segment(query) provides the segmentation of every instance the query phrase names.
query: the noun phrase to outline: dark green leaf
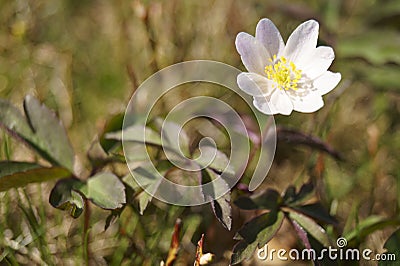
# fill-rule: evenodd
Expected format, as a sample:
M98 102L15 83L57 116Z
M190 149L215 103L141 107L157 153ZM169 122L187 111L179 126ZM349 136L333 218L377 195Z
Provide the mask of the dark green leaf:
M96 205L104 209L114 209L121 208L126 202L125 189L124 185L118 177L111 173L103 172L89 178L86 184L82 186L79 190L81 192Z
M337 220L329 214L323 206L319 203L315 203L311 204L300 206L291 207L291 208L308 216L328 224L337 224Z
M286 189L284 197L284 202L289 205L299 204L303 202L313 195L311 194L314 188L312 182L308 182L310 183L303 184L300 189L298 193L297 194L294 186L289 186L287 190Z
M215 200L215 190L209 191L208 189L207 191L203 190L203 193L205 200L212 199L211 204L212 209L214 214L224 227L229 230L231 229L232 219L230 200L230 190L227 183L224 189L228 192ZM202 175L203 181L211 181L221 177L211 170L207 169L202 171Z
M24 106L27 118L34 132L35 136L31 141L34 145L34 146L43 157L53 163L63 166L73 172L74 156L74 152L64 128L53 112L50 111L46 106L41 104L37 99L29 95L25 97Z
M314 188L314 186L312 182L310 180L310 182L303 184L299 192L296 196L296 201L302 200L308 196L313 192Z
M282 202L282 199L279 193L275 190L271 189L267 189L259 194L250 196L251 197L241 197L237 199L234 203L236 205L240 208L246 210L264 209L271 210L277 210Z
M11 188L23 187L30 183L44 182L56 179L64 178L69 176L72 174L67 169L60 167L54 167L48 168L35 164L22 162L4 161L0 163L0 191L5 191Z
M380 261L379 264L381 266L387 266L391 265L395 266L398 265L398 261L400 257L400 248L399 250L400 244L400 230L397 230L392 234L386 242L385 241L384 247L387 251L385 252L386 256L389 256L389 254L394 254L395 258L395 260L393 261L388 261L390 260L384 261Z
M332 147L329 144L317 137L310 135L304 133L299 131L283 127L277 127L277 133L278 141L283 141L290 144L307 146L311 148L326 152L327 153L337 160L341 160L342 158L341 154L339 153Z
M289 218L295 221L310 234L324 246L326 247L330 246L330 241L326 232L325 229L315 222L315 221L308 217L302 214L295 211L290 211L289 214Z
M107 230L109 227L111 225L119 218L124 208L119 208L121 209L117 209L111 210L111 211L110 215L106 218L104 230Z
M231 259L231 264L234 265L239 263L246 259L249 259L253 254L256 248L261 248L272 239L281 226L284 216L283 212L269 212L256 217L247 223L239 230L238 234L242 240L235 245Z
M283 197L284 202L287 203L293 200L296 196L296 187L292 185L290 185L286 190Z
M75 218L79 217L83 211L84 207L84 200L82 196L76 191L84 185L79 179L73 178L62 179L62 180L58 181L51 191L49 201L52 206L59 209L63 210L67 210L72 217Z
M144 188L147 190L140 193L137 197L139 201L139 210L142 215L148 204L152 199L152 195L154 195L157 190L160 183L163 179L159 179L161 174L163 176L172 166L169 162L163 161L158 165L157 169L153 167L151 162L148 164L143 164L139 166L132 170L132 175L129 175L123 178L123 181L132 188L136 190L140 187ZM151 194L147 193L148 190Z
M106 134L108 133L122 130L124 115L125 114L121 113L114 116L109 120L107 122L102 133L99 138L100 145L101 145L105 152L109 152L118 142L118 141L106 138Z
M11 175L18 172L25 172L25 171L37 168L40 168L41 166L37 164L28 162L8 161L0 161L0 177Z
M249 243L243 240L236 244L233 249L232 252L230 265L234 265L239 263L252 257L258 245L256 241Z

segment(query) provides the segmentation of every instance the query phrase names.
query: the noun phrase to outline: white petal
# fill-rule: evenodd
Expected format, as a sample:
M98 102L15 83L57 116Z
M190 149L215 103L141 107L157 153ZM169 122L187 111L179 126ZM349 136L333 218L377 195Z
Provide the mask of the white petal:
M329 92L335 88L341 79L341 74L339 73L335 73L328 71L326 73L314 80L313 84L317 92L321 95L323 95Z
M279 31L270 19L264 18L258 22L256 29L256 33L255 35L256 39L260 41L265 47L266 49L269 53L270 59L274 55L275 55L279 58L280 54L283 52L284 46L284 42L281 35Z
M272 93L271 98L271 102L272 106L276 109L278 113L285 115L290 115L293 109L293 105L288 95L283 90L277 89Z
M262 97L262 96L260 97L254 97L253 101L253 105L261 112L268 115L272 115L280 113L272 106L272 105L268 100L266 97Z
M325 73L331 64L335 57L333 49L330 47L325 46L321 46L316 48L310 57L307 61L306 66L303 70L303 73L307 75L308 78L313 79L314 79Z
M310 93L302 97L291 97L291 98L293 105L293 109L296 111L306 113L311 113L316 111L323 107L324 103L322 97L319 95L315 93Z
M240 89L246 93L252 96L256 96L269 95L272 91L273 90L272 86L273 82L269 80L265 77L254 73L240 73L237 78L237 82Z
M262 75L270 57L268 52L262 44L255 38L247 33L242 32L237 35L235 45L236 43L236 48L238 52L241 56L242 61L244 65L249 72L254 72Z
M316 47L317 44L319 25L315 20L310 20L303 23L297 27L289 37L284 51L283 56L287 57L289 60L294 62L300 69L304 67L304 63Z
M254 99L253 103L256 108L263 113L270 115L277 114L290 115L293 109L293 106L291 101L287 94L283 91L278 89L275 89L272 94L271 97L254 97Z

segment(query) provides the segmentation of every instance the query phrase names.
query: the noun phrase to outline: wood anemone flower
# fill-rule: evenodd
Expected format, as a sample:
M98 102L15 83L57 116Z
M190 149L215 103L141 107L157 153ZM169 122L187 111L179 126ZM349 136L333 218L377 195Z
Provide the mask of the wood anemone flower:
M236 48L241 57L242 61L248 72L244 72L238 75L237 80L239 88L254 98L253 104L259 111L270 115L277 114L290 115L293 110L305 113L310 113L319 110L324 104L322 96L336 87L341 78L341 74L327 71L334 59L334 52L331 47L323 46L316 47L318 38L319 23L314 20L307 21L298 26L289 37L285 45L280 33L271 20L264 18L257 24L255 37L243 32L239 33L236 38Z

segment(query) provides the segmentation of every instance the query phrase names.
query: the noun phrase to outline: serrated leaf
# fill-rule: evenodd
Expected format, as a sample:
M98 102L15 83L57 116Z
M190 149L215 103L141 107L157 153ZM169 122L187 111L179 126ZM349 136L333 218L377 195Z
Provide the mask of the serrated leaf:
M111 210L111 212L107 218L106 218L104 230L106 231L120 216L124 208L121 208L117 209Z
M161 130L162 138L163 142L164 140L163 146L171 147L173 150L178 151L178 154L182 154L186 157L188 157L190 153L189 148L189 139L186 133L182 128L181 130L181 126L177 124L172 122L164 121L162 125L162 132ZM157 123L161 123L161 119L157 119L156 121Z
M279 193L275 190L271 189L268 189L258 194L249 197L245 196L239 198L233 203L236 205L240 208L246 210L266 209L267 210L277 210L282 202L282 198Z
M311 235L324 246L326 247L330 246L330 241L326 232L325 229L310 218L302 214L295 211L290 211L289 214L289 218L295 221Z
M211 202L211 206L214 214L219 221L220 221L223 226L229 230L231 229L232 219L231 207L230 202L230 190L228 184L225 183L226 186L222 189L228 192L215 200L215 194L216 190L212 189L203 189L202 191L205 200L213 199ZM207 169L202 171L202 178L204 183L206 183L221 177L209 169ZM217 185L221 186L221 182ZM221 189L220 187L217 189Z
M148 127L145 127L141 125L133 125L121 131L106 133L105 136L106 139L122 141L122 139L125 141L130 141L135 142L146 143L154 145L162 146L161 138L157 132Z
M64 128L53 112L49 110L46 106L41 104L34 96L27 95L24 102L24 107L28 121L32 128L36 137L33 142L38 151L44 158L57 165L63 166L73 172L74 158L74 152L70 143L68 137Z
M15 135L21 138L47 160L53 164L63 166L72 172L73 166L74 154L64 129L53 113L43 105L41 105L37 99L32 96L27 96L24 102L26 117L25 119L18 109L8 102L4 100L0 100L0 124L2 125Z
M318 220L322 222L324 222L328 224L337 224L337 220L329 214L327 210L319 203L312 203L314 204L310 204L301 206L290 207L293 209L308 216Z
M53 167L47 168L36 164L24 162L2 161L0 164L0 191L5 191L12 188L23 187L30 183L44 182L56 179L64 178L69 176L72 174L67 169L60 167Z
M142 216L144 213L144 212L148 205L151 201L153 197L153 196L145 191L143 191L137 196L139 203L139 212Z
M381 230L389 226L396 226L400 225L400 218L390 219L378 216L370 216L364 220L359 223L353 230L345 234L344 236L348 242L348 246L356 246L360 243L369 235L377 230Z
M134 165L140 164L149 160L149 156L148 151L145 146L141 143L135 142L125 142L123 148L124 154L124 158L129 165L130 169L132 166L132 164L136 164Z
M310 182L303 184L300 189L299 192L296 197L296 201L302 200L306 197L310 195L313 191L314 190L314 186L312 182L310 180Z
M83 182L76 178L67 178L59 181L56 184L53 188L50 194L49 201L52 206L59 209L63 210L67 210L72 217L76 218L80 216L84 209L84 199L77 191L80 187L84 185Z
M237 234L241 236L242 240L235 245L231 259L231 266L239 263L246 259L248 259L253 256L253 254L256 248L262 248L265 244L269 242L279 229L280 228L284 218L284 214L281 212L269 212L256 217L247 223L241 228Z
M135 190L139 187L145 188L150 185L158 181L157 179L165 174L169 170L174 166L168 160L162 160L158 162L157 167L154 167L152 162L148 162L144 163L137 167L133 169L131 173L124 177L123 180ZM140 182L140 184L137 183Z
M208 162L208 156L200 156L200 151L198 150L193 154L193 158L199 158L195 160L199 165L203 167L207 167L215 170L220 173L225 172L223 173L228 175L233 175L235 174L234 170L229 163L229 159L225 154L214 147L212 146L203 146L202 148L202 152L206 154L215 154L215 156L211 163ZM203 157L203 162L202 160Z
M159 175L163 176L172 166L169 162L165 161L159 162L158 169L153 167L151 162L147 164L142 164L141 166L137 167L131 171L131 175L126 176L123 180L131 187L136 190L140 187L144 188L147 190L140 193L137 197L139 201L139 210L142 215L148 204L152 200L153 196L157 190L159 185L162 180ZM149 191L150 193L146 192Z
M290 201L296 197L296 187L292 185L290 185L285 191L283 198L283 199L285 202L286 203L290 202Z
M257 247L257 242L248 243L244 241L241 241L235 245L232 252L230 265L234 265L246 260L250 259L253 255Z
M122 180L123 182L135 191L139 188L140 188L140 185L138 184L137 183L131 174L132 173L129 173L123 177Z
M104 209L115 209L123 207L126 202L125 189L124 185L118 177L111 173L103 172L89 178L86 184L82 186L79 190L81 192L96 205Z
M283 198L284 202L289 205L295 205L303 203L305 201L311 196L314 189L312 182L308 182L308 183L302 185L298 192L296 194L296 190L294 186L289 186L285 192L285 194Z

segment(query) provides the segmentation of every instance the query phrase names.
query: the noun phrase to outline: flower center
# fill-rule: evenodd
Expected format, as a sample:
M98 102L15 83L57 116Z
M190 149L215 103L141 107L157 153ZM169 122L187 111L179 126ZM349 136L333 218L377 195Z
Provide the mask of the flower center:
M278 88L282 90L298 90L298 82L301 77L302 70L296 68L295 64L291 61L288 61L284 56L280 57L278 61L275 54L272 59L269 59L272 64L265 67L265 72L268 79L274 81L274 88Z

